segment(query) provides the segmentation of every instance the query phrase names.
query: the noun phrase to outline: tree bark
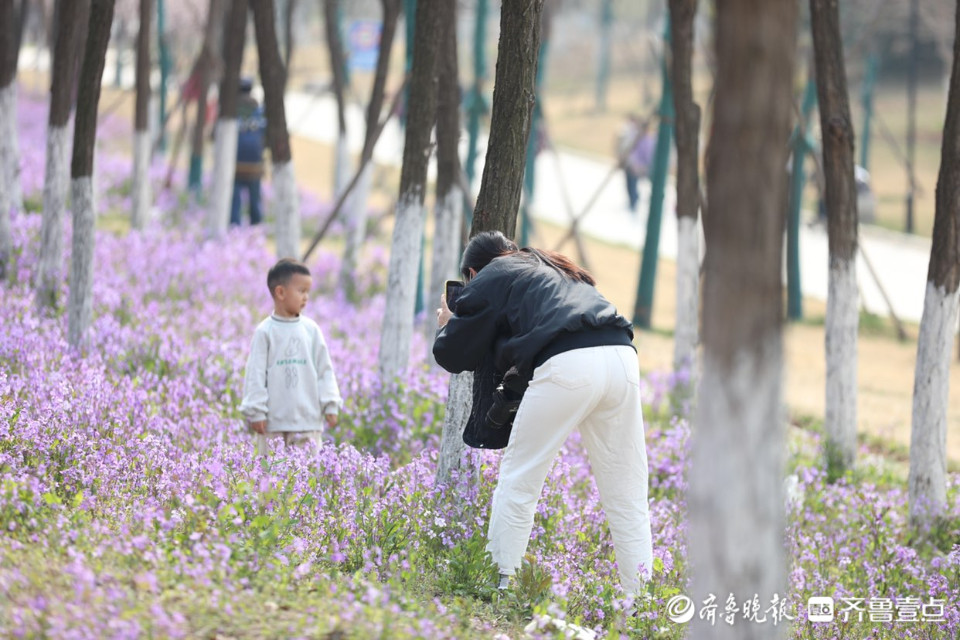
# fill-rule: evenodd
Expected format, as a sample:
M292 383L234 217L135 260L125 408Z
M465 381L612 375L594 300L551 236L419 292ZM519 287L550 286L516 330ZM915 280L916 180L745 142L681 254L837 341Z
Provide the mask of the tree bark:
M711 215L704 218L707 247L704 288L704 362L692 437L689 492L689 548L693 602L701 602L711 594L748 598L757 593L762 603L785 595L787 586L783 539L785 519L782 491L784 424L781 401L782 355L782 241L785 223L782 213L786 190L787 141L790 132L797 14L797 4L789 1L729 0L717 5L715 40L718 63L712 137L706 171ZM711 627L707 621L693 619L691 638L768 638L772 633L762 625Z
M379 354L379 371L383 383L391 383L407 367L413 328L417 275L421 251L427 171L430 154L430 138L436 115L438 83L437 76L437 61L439 45L436 36L441 27L439 6L444 0L417 0L413 57L409 89L409 104L418 106L408 111L399 193L390 256L386 302Z
M265 100L264 108L267 121L267 139L271 152L275 196L274 213L276 221L276 244L278 257L300 257L300 212L284 106L284 91L286 73L279 51L276 34L274 4L272 0L249 0L253 11L261 80L264 86Z
M151 21L154 6L153 0L139 0L140 22L137 39L135 123L134 142L134 172L132 184L133 214L131 226L135 230L141 230L148 219L152 198L149 171L151 157L152 143L149 127L149 108L151 91L150 80L151 65L150 60Z
M338 135L337 139L334 183L335 187L335 197L339 196L345 186L348 170L347 163L348 159L346 133L345 101L346 73L346 61L338 23L339 0L324 0L323 7L326 39L331 67L332 84L337 106Z
M218 100L219 109L218 120L215 131L213 178L211 200L207 213L207 236L219 237L227 230L236 166L236 158L238 138L238 122L237 115L240 74L245 43L248 12L248 0L229 0L224 31L222 55L224 65Z
M692 67L694 24L697 6L696 0L669 0L672 58L670 70L673 87L677 157L676 211L678 223L677 284L677 311L674 358L674 369L690 371L692 381L697 369L696 354L699 330L699 262L700 258L698 218L699 204L699 144L700 108L693 100Z
M930 526L947 507L946 490L946 424L949 388L950 357L954 330L957 324L958 302L958 286L960 282L960 161L960 6L955 17L954 55L941 151L941 162L936 191L936 210L925 300L918 341L913 400L909 478L910 519L915 526Z
M535 84L540 44L541 16L545 0L517 0L502 4L500 32L489 137L484 168L470 235L489 230L499 230L512 239L515 235L517 214L521 196L526 147L528 141L535 98Z
M68 343L75 347L79 346L92 321L92 303L95 241L94 228L96 216L92 180L96 139L99 100L106 53L114 11L114 0L92 0L88 25L85 51L80 76L71 167L71 190L73 217L72 251L70 265L68 309Z
M10 208L19 208L15 198L16 185L19 181L19 155L16 142L17 134L17 92L16 87L17 45L17 24L14 0L0 0L0 280L6 278L12 256L12 236L10 222Z
M460 93L458 74L456 27L457 22L456 3L441 3L441 49L438 56L437 161L435 221L428 310L439 303L446 279L457 276L461 230L463 195L459 181L461 170L459 158L460 122ZM437 475L437 482L444 483L450 481L452 469L459 468L465 446L461 438L471 405L472 374L462 374L451 378L441 441ZM427 343L429 346L435 330L434 323L426 321ZM428 357L433 364L432 350L428 350Z
M853 466L856 457L857 405L857 341L859 314L856 263L858 234L857 194L854 176L854 130L851 119L840 29L838 0L810 0L810 9L816 69L816 80L822 133L829 249L829 280L826 322L826 413L825 420L827 464L831 477L837 477Z
M89 0L78 0L75 2L59 3L60 7L56 13L62 24L57 26L53 50L50 91L51 96L48 120L45 173L37 281L37 308L55 308L58 304L62 278L63 238L63 221L69 177L69 142L68 126L72 104L72 89L75 64L75 51L89 17Z
M383 14L382 27L373 87L366 112L365 135L360 164L372 157L379 120L385 97L385 88L393 42L401 9L401 0L382 0ZM367 202L373 170L372 163L367 163L363 169L356 188L347 207L345 243L340 275L340 285L350 300L356 296L354 280L359 252L365 238L367 219Z

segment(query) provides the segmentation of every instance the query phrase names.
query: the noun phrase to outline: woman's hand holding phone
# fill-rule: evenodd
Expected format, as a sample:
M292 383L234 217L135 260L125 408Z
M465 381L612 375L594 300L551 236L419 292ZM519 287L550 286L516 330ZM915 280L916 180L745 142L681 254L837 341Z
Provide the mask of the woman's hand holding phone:
M441 307L437 309L437 318L438 328L443 328L454 314L449 308L446 301L446 294L442 294L440 302Z

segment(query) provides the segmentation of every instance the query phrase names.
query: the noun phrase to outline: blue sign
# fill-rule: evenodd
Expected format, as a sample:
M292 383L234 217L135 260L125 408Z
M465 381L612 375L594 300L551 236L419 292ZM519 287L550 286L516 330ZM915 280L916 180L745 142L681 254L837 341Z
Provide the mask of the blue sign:
M367 71L375 71L378 55L381 31L381 23L373 20L359 20L351 22L348 33L349 65L352 70Z

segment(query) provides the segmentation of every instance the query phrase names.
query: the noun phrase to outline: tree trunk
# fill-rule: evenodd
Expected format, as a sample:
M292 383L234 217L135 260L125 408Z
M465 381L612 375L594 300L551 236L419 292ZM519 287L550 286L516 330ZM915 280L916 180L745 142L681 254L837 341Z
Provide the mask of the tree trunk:
M382 0L383 12L382 27L374 82L366 113L365 135L360 164L367 158L371 158L375 142L375 136L385 95L385 88L393 42L401 9L401 0ZM362 170L360 178L347 206L345 245L340 275L340 285L349 299L353 299L355 294L354 278L359 253L365 237L367 220L367 203L373 170L372 163L368 163Z
M446 279L457 275L461 232L463 193L459 186L461 168L458 154L460 135L460 92L459 88L456 29L457 19L455 3L442 3L441 27L439 32L442 36L438 62L437 149L437 170L434 235L428 311L439 304ZM472 402L472 374L462 374L451 378L442 435L437 475L437 482L449 482L452 469L459 468L464 446L462 435ZM435 330L435 323L424 322L428 346ZM433 364L432 350L428 350L428 357Z
M264 86L268 144L270 148L273 171L274 199L274 214L276 221L276 245L278 257L299 257L301 232L299 202L293 168L289 137L286 121L283 91L286 73L281 59L276 36L274 5L272 0L249 0L253 11L261 80Z
M238 139L238 120L237 115L240 74L245 43L248 12L248 0L229 0L223 39L223 72L218 99L219 111L215 132L213 178L211 200L207 213L207 236L218 237L227 231L236 166L236 158Z
M92 304L95 236L94 232L95 216L92 179L97 128L98 108L107 47L114 10L114 0L92 0L84 55L80 77L71 168L71 192L73 216L72 248L70 265L68 311L68 341L71 346L78 347L92 321Z
M17 98L16 77L17 53L16 40L17 24L14 0L0 0L0 280L6 278L12 255L12 236L10 224L10 208L19 208L15 195L19 181L19 155L16 142L17 132Z
M134 171L132 188L133 212L131 227L135 230L141 230L148 219L152 198L149 172L151 157L152 141L149 129L150 81L151 66L150 61L151 19L154 6L153 0L139 0L140 22L137 40L135 123L134 142Z
M416 294L424 218L424 201L430 152L430 138L436 115L438 85L437 76L437 61L439 46L436 36L440 31L440 3L447 0L417 0L413 58L409 89L409 103L418 107L408 111L398 202L390 255L386 303L379 355L379 372L383 383L392 382L407 367L413 327Z
M470 370L451 376L448 391L448 397L444 417L436 478L438 484L448 483L454 470L460 469L465 448L463 440L463 432L472 408L472 391L474 375Z
M501 10L501 25L489 140L485 165L470 235L490 230L498 230L511 238L515 233L518 208L520 201L527 144L530 130L540 44L541 15L543 10L543 0L519 0L514 3L504 3ZM444 424L437 478L441 482L449 479L451 470L459 465L462 453L462 432L471 411L473 378L472 372L451 377Z
M499 230L512 239L515 235L517 214L521 196L526 150L535 99L535 83L540 45L541 16L545 0L517 0L502 4L500 32L489 137L484 168L470 235L489 230Z
M338 131L336 147L335 172L334 178L335 190L335 198L339 196L346 184L348 169L348 160L345 111L346 63L338 22L339 0L324 0L324 20L326 37L333 81L333 89L337 105Z
M958 285L960 281L960 246L957 241L960 230L960 6L955 17L954 57L941 150L941 162L936 190L936 206L932 245L924 307L918 341L913 401L909 479L910 516L913 525L929 526L946 509L946 423L948 400L951 345L958 312Z
M202 191L203 159L208 104L207 100L210 86L216 75L218 60L216 43L217 27L220 21L221 13L220 9L221 5L220 0L210 0L204 34L203 48L198 61L198 92L193 134L191 144L191 170L190 174L191 186L199 195Z
M689 551L693 602L701 602L712 593L723 599L729 593L738 598L757 594L763 603L785 595L787 586L783 541L785 518L782 491L784 420L781 403L782 351L782 241L785 223L782 213L786 190L787 141L790 132L797 11L796 3L761 0L729 0L717 5L715 40L718 66L712 136L707 166L710 215L704 218L707 247L704 289L704 363L692 436L689 493ZM693 619L691 638L771 638L771 633L765 625L711 626L705 620Z
M699 200L699 143L700 109L693 99L692 80L692 66L694 23L697 6L696 0L669 0L672 56L671 72L676 123L675 129L677 156L676 211L678 222L677 283L677 310L674 358L674 370L689 370L692 381L697 369L696 354L699 330L699 263L700 257L698 220Z
M827 468L831 477L837 477L853 466L856 457L857 405L857 341L859 314L856 263L858 235L857 194L854 176L854 130L851 119L840 29L838 0L810 0L810 7L816 69L816 79L822 132L829 250L829 278L826 323L826 414L825 419Z
M63 221L69 177L69 140L68 127L72 103L72 88L75 62L75 51L89 18L90 0L78 0L74 2L59 3L58 17L61 22L56 29L51 73L50 106L48 121L45 174L37 280L37 303L39 308L55 308L59 302L58 298L62 281L63 235Z

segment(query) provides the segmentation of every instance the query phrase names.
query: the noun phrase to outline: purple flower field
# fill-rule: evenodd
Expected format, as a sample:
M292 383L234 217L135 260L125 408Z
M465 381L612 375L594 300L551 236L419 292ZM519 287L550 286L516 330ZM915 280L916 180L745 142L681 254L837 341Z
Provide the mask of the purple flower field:
M687 627L668 618L668 604L687 592L684 475L690 429L681 379L659 372L643 376L656 564L648 600L628 601L619 590L610 539L584 451L573 437L548 478L526 562L511 593L498 598L494 589L496 570L484 553L486 523L499 454L469 452L464 470L450 487L434 486L434 476L448 375L428 368L423 336L415 338L411 368L399 387L382 388L375 373L387 262L383 245L371 246L361 267L363 303L354 307L336 288L339 259L336 250L321 250L310 260L316 288L306 311L324 330L347 407L319 456L294 448L259 460L237 409L252 328L271 310L264 274L274 260L263 228L235 230L219 241L203 240L201 212L177 191L157 197L161 217L140 234L103 224L97 236L93 324L82 352L66 344L66 314L37 312L32 285L39 241L46 107L25 97L19 107L26 212L13 212L15 263L12 279L0 284L0 532L0 637L30 638L249 637L411 638L572 637L549 620L563 618L606 638L682 638ZM830 485L821 466L817 430L790 429L788 519L785 537L791 561L789 592L771 597L722 593L694 604L697 616L716 625L778 625L795 638L956 638L960 632L960 477L950 476L950 513L936 529L918 537L907 525L905 470L864 453L857 472ZM128 215L130 161L102 152L97 159L101 222L123 220ZM810 597L833 597L834 620L818 622ZM311 230L328 206L314 198L304 201L305 227ZM108 119L99 138L123 139L129 128Z

